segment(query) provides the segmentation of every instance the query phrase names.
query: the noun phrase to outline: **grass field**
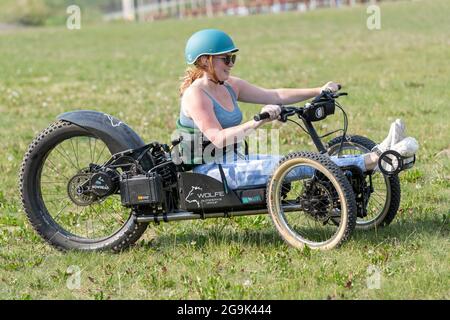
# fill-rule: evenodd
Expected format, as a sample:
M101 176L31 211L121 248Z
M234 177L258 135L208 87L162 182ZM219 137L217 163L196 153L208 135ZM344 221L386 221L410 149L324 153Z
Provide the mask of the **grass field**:
M366 26L366 7L360 7L300 13L176 21L141 24L82 25L82 30L72 31L59 27L0 31L0 167L2 174L0 192L0 299L123 299L136 298L159 299L214 298L239 299L450 299L449 215L450 203L450 119L449 115L450 59L450 2L445 0L385 3L381 5L381 30L369 31ZM367 136L377 141L384 137L392 120L400 116L408 124L408 132L420 141L417 165L411 170L401 174L402 194L401 208L394 222L387 228L371 232L356 232L341 248L326 252L298 251L287 246L278 235L268 216L262 216L150 225L145 235L133 248L121 254L101 253L60 253L43 242L30 226L20 205L17 188L18 169L25 151L32 138L63 112L76 109L94 109L113 114L133 127L145 141L168 141L179 111L178 84L184 69L183 52L186 39L195 31L207 27L221 28L232 35L241 51L233 73L261 86L272 87L304 87L321 85L330 80L342 83L349 95L341 100L349 114L350 132ZM281 130L283 152L312 148L305 136L284 125ZM380 289L369 289L367 283L372 268L379 269L381 280ZM245 119L250 119L261 106L242 104ZM81 282L77 289L70 285L79 269ZM340 125L338 116L326 120L329 127Z

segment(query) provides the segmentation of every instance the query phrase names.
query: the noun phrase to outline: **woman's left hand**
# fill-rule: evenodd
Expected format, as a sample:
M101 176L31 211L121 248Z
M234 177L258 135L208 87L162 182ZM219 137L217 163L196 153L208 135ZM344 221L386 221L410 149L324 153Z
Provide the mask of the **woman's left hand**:
M279 105L268 104L270 105L266 105L261 109L261 113L267 112L268 114L269 112L270 117L268 121L276 120L279 116L281 112L281 109Z

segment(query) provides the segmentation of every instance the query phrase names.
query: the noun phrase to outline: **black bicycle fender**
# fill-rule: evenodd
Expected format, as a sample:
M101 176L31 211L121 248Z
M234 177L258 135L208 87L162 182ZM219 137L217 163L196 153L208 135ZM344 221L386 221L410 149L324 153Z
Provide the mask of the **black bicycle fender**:
M59 114L56 119L70 122L83 128L98 138L100 138L108 147L112 153L120 152L129 149L133 149L146 145L140 136L126 124L118 119L108 114L96 111L88 110L78 110Z

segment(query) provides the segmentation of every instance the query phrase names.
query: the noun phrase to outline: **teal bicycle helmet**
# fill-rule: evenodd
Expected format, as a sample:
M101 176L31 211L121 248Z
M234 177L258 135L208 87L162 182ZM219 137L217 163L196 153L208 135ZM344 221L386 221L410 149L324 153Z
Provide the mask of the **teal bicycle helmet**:
M235 52L240 49L236 48L230 36L229 36L224 32L220 30L214 29L205 29L197 32L192 35L187 42L185 49L185 59L188 64L193 64L200 56L205 55L218 55L231 52Z

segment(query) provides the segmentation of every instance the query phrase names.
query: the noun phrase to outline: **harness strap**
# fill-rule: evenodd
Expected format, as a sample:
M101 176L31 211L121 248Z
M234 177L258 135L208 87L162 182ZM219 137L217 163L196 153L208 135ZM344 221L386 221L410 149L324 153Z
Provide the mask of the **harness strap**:
M221 164L218 164L218 166L221 177L222 182L224 189L225 194L227 194L229 193L229 189L225 175Z

